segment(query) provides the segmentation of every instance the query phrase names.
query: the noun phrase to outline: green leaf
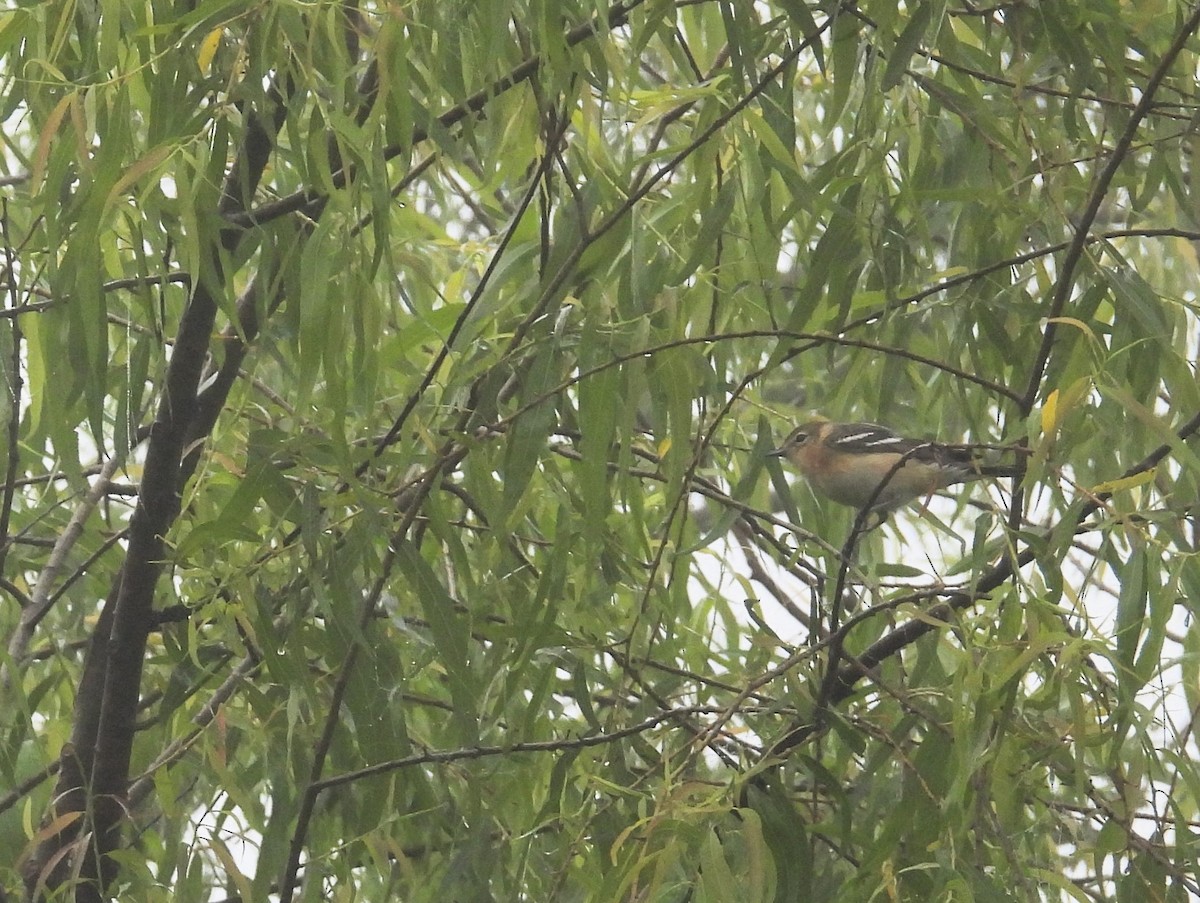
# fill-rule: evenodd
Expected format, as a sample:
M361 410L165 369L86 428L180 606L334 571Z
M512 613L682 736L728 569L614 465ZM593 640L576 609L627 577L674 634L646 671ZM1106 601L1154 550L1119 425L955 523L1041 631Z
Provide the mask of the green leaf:
M531 407L514 421L505 448L504 476L501 515L505 530L513 530L524 513L519 506L546 450L547 439L555 422L555 401L545 395L560 382L559 353L552 343L544 343L533 352L534 357L527 370L520 397Z
M298 356L296 370L299 405L306 404L320 374L323 360L332 359L337 350L328 347L329 329L336 303L333 296L337 288L331 289L331 277L337 256L331 246L333 241L331 221L327 221L308 239L306 252L301 259L299 310Z
M580 450L582 461L579 469L582 501L585 514L584 535L589 544L595 545L602 534L604 523L611 510L609 466L613 444L616 438L618 412L622 399L620 390L623 382L620 371L616 368L608 368L582 381L579 385L579 417L581 433Z
M881 82L882 90L887 91L899 84L905 78L909 61L919 48L933 18L935 4L931 2L917 4L908 23L897 39L889 54L886 67Z
M1123 701L1130 704L1134 694L1141 687L1135 678L1135 654L1142 638L1148 599L1149 587L1145 553L1134 551L1118 571L1120 589L1118 599L1115 637L1117 654L1121 667L1117 677Z
M807 4L802 0L781 0L780 4L788 15L797 25L801 34L806 39L817 33L817 25L810 12ZM818 40L812 43L812 52L820 70L824 75L826 67L822 42Z
M860 28L851 16L836 16L832 29L831 54L829 70L834 88L826 118L827 123L837 122L850 96L852 86L856 80L859 46Z
M478 715L476 682L471 672L467 644L469 625L455 610L455 603L417 549L408 541L400 541L395 546L396 561L411 582L412 592L416 595L429 626L430 633L438 654L438 660L445 670L453 706L452 717L458 729L459 741L463 743L478 742Z
M701 846L700 863L700 888L705 900L723 900L746 899L741 892L744 888L740 887L729 868L722 851L722 844L715 833L708 833Z

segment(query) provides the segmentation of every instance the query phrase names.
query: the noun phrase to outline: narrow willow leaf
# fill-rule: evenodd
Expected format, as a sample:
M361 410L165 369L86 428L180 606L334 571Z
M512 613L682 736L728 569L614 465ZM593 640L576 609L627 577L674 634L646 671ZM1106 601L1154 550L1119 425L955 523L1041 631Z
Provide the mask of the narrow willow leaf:
M1174 612L1179 595L1173 581L1162 581L1162 573L1155 560L1149 560L1143 569L1147 610L1149 617L1143 634L1144 638L1133 662L1133 674L1138 687L1145 686L1162 666L1162 652L1167 640L1168 622Z
M104 201L105 210L111 207L126 190L135 185L144 177L159 168L171 155L174 150L170 147L161 145L150 150L125 171L123 175L113 184Z
M604 524L611 510L609 465L618 422L618 408L623 399L620 391L622 380L620 372L615 368L608 368L582 381L579 386L579 414L581 434L580 451L583 459L579 468L582 499L585 513L584 534L589 543L596 544L603 532Z
M505 447L505 455L502 512L504 529L512 530L521 515L519 505L546 450L546 441L555 422L555 402L551 399L541 400L514 422ZM534 352L534 359L528 368L521 395L527 402L540 399L559 382L559 358L557 350L551 345L544 344Z
M196 56L197 66L201 72L207 75L225 31L222 25L211 30L200 43Z
M297 373L298 407L306 404L320 374L328 342L328 331L333 305L331 278L335 256L330 246L332 240L331 227L326 224L318 227L307 243L307 253L301 258L300 291L298 310L299 324Z
M700 869L700 888L705 900L721 900L750 899L744 895L744 889L735 879L723 854L721 841L716 834L709 832L702 843L699 863Z
M1115 642L1118 660L1121 666L1117 676L1123 702L1131 704L1133 695L1139 688L1135 679L1135 654L1143 636L1149 589L1145 552L1134 550L1118 572L1120 587L1117 609Z
M887 91L899 84L906 76L906 71L910 60L919 48L932 19L935 3L929 2L916 5L908 23L897 39L889 55L881 83L882 90Z
M438 652L438 660L445 669L453 707L452 717L458 729L460 743L476 742L478 731L477 692L468 657L468 624L455 610L455 603L417 549L410 543L403 541L396 545L397 562L410 581L429 626L430 633Z
M799 28L801 35L806 39L815 34L819 30L807 4L804 0L781 0L780 4L788 15L796 24ZM822 41L816 40L810 45L819 69L824 75L826 72L826 65Z
M64 118L72 104L78 101L74 93L69 93L58 101L43 125L38 140L33 156L30 177L31 185L40 186L47 167L47 163L52 146L58 137L58 133Z
M837 16L832 29L831 52L829 70L834 88L826 118L828 124L837 121L845 107L858 76L857 69L857 61L860 48L859 44L860 28L849 16Z

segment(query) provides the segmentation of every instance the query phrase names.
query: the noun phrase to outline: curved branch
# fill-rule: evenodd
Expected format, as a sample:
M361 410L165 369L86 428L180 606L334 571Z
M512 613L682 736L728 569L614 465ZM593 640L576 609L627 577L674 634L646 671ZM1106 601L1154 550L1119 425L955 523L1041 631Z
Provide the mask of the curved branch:
M336 787L381 774L419 765L450 763L488 758L516 753L551 752L578 750L607 744L648 731L666 722L712 711L709 706L698 705L667 711L651 716L636 724L611 732L586 735L571 739L523 742L500 746L485 746L428 752L379 763L365 768L324 779L312 785L318 793Z

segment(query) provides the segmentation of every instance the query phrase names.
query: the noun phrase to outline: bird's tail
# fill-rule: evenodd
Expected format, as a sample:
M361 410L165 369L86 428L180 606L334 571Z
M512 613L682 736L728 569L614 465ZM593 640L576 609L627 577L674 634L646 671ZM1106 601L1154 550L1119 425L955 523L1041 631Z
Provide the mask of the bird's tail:
M1017 477L1021 475L1022 471L1018 466L1009 464L981 463L974 463L974 469L978 476L982 478L992 478Z

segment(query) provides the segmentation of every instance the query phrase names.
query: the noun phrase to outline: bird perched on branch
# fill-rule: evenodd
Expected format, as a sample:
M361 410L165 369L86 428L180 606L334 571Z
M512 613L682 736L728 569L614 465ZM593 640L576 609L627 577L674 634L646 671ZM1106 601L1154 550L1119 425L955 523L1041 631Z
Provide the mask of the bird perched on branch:
M861 509L868 506L875 510L889 511L948 486L983 478L1018 476L1020 470L1016 466L982 463L972 449L904 437L885 427L872 423L843 423L816 420L796 428L780 447L770 452L770 456L785 457L803 474L815 490L837 502Z

